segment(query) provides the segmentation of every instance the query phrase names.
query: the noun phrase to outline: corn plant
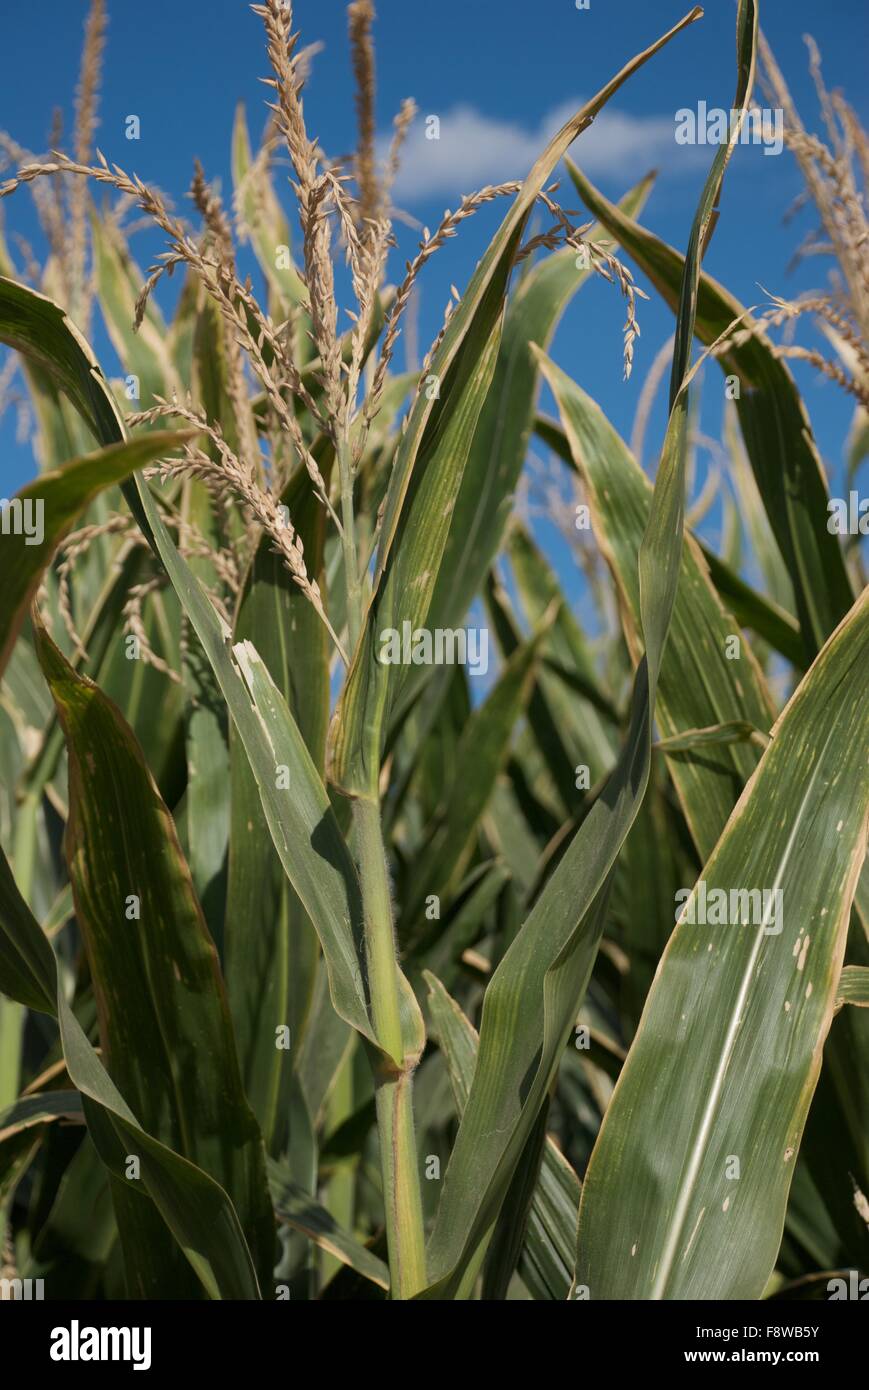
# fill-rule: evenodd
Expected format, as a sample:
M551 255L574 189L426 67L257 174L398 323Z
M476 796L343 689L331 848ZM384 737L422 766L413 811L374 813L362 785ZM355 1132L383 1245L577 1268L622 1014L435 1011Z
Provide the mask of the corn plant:
M826 99L831 147L803 131L769 48L761 56L844 272L844 289L748 311L701 269L750 104L760 43L756 0L738 0L735 118L711 165L683 256L641 225L651 178L610 203L581 172L582 134L639 68L703 16L697 7L605 83L551 140L526 178L471 193L421 240L396 287L386 277L398 236L392 190L414 104L401 107L385 164L377 158L371 0L348 5L358 116L356 154L337 162L308 131L302 95L312 51L299 48L287 0L256 4L269 58L270 114L258 149L236 113L231 208L196 165L190 190L196 225L93 146L105 14L94 0L87 27L73 152L36 157L3 138L12 169L0 196L32 191L50 250L27 284L0 240L0 334L31 401L39 475L3 508L0 843L0 1191L6 1279L43 1278L51 1298L757 1299L869 1267L865 1103L867 708L864 693L869 621L859 545L836 535L825 473L776 328L813 313L828 331L839 361L800 351L855 398L851 477L866 451L865 212L852 158L867 145L850 106ZM651 484L642 466L643 405L632 449L546 352L562 312L592 274L625 299L624 375L634 364L639 290L625 254L675 312L675 340L649 374L649 393L670 363L667 431ZM547 449L593 531L570 529L605 631L592 642L571 610L520 498L531 439ZM508 210L418 371L397 371L397 344L420 277L472 214L498 200ZM690 502L698 373L719 366L736 388L721 450L733 477L723 554L698 533L708 499ZM481 603L499 664L484 699L471 698L464 621ZM166 249L143 275L130 247L133 208L161 231ZM122 364L118 380L106 377L87 338L99 312ZM563 208L553 178L561 161L594 222ZM184 278L170 322L157 303L172 272ZM338 314L342 257L353 303L347 332ZM743 530L765 587L744 579ZM292 167L289 189L275 181L278 154ZM536 409L545 382L559 418ZM255 257L259 291L238 266Z

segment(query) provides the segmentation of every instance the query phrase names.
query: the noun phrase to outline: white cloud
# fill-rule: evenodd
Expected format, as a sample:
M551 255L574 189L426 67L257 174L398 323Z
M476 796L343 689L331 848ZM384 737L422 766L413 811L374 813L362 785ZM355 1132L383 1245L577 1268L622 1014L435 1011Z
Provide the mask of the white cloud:
M416 117L402 152L401 169L394 189L398 204L443 194L454 196L472 191L486 184L524 178L549 139L581 105L580 101L561 104L547 115L536 129L527 129L518 123L488 116L469 105L460 105L440 114L440 139L426 138L426 114ZM592 177L609 176L633 180L661 162L669 163L676 150L673 117L637 117L622 113L603 111L571 147L571 157ZM678 147L680 167L687 164L684 147ZM389 137L382 137L381 150L385 154Z

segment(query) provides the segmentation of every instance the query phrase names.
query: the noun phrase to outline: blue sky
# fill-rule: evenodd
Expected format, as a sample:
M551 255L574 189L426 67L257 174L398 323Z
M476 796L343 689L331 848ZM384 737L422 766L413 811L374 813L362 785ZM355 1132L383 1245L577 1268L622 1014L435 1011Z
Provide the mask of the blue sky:
M378 122L385 133L403 96L414 96L422 116L439 115L441 141L412 136L398 194L408 213L431 227L460 194L489 181L523 177L555 123L690 8L689 0L592 0L589 11L578 11L573 0L416 0L378 0ZM182 211L194 156L230 191L229 144L235 103L245 101L252 130L260 130L267 91L257 80L267 72L261 23L240 0L109 0L109 30L98 140L108 157L160 186ZM674 112L701 101L729 109L734 86L734 0L708 0L705 18L682 33L619 93L592 133L573 145L572 156L609 195L618 196L651 166L662 172L643 219L658 234L683 249L711 151L674 143ZM765 156L760 148L740 147L728 172L721 217L705 266L745 303L758 303L765 288L790 297L825 280L827 264L815 258L788 276L786 267L797 244L815 223L809 210L784 230L780 220L803 185L790 155ZM3 16L7 61L0 101L0 125L25 146L43 151L54 105L71 115L86 0L44 0L40 6L14 6ZM578 294L557 335L553 355L603 406L618 429L628 436L645 373L672 326L671 313L654 300L641 304L634 377L625 385L621 370L622 302L610 287L592 282ZM869 10L866 0L761 0L761 19L808 129L820 128L802 35L810 32L820 45L828 85L842 87L865 121ZM294 15L304 43L321 40L306 98L309 127L336 156L352 146L355 123L343 0L297 0ZM451 283L462 288L504 208L476 216L432 263L423 282L419 330L421 350L439 326ZM835 480L852 411L847 397L811 372L797 370L819 444ZM14 411L0 421L4 461L1 491L7 495L34 471L28 451L15 441ZM4 201L5 230L38 239L27 193ZM722 404L721 382L710 373L704 397L702 428L718 436ZM402 225L394 276L417 243L413 229ZM93 339L109 373L118 365L99 325ZM125 117L133 112L141 118L141 140L125 140ZM144 265L160 244L147 235L135 247ZM659 439L664 417L654 415L650 439ZM564 183L561 198L571 208L577 203ZM161 303L168 308L176 290L167 286Z

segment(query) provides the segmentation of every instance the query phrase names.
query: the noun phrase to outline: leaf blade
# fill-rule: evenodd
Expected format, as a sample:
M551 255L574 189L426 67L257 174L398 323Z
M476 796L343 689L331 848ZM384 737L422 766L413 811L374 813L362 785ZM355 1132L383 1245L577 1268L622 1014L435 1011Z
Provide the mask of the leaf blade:
M793 1164L820 1065L822 1045L832 1014L851 902L863 856L869 792L859 770L843 768L834 748L832 727L819 748L817 715L832 704L851 748L867 744L869 717L860 707L859 667L869 649L869 596L864 595L827 644L776 725L773 738L702 873L706 893L731 884L762 886L799 906L783 916L780 933L766 932L776 907L769 907L761 924L731 925L701 951L696 928L683 916L665 951L634 1045L622 1070L586 1175L580 1212L576 1281L597 1297L699 1298L760 1298L776 1259ZM726 1182L726 1156L742 1153L748 1171L733 1189ZM631 1107L632 1153L616 1151ZM667 1105L668 1082L678 1069L679 1105ZM837 772L825 782L821 772L828 748ZM662 1155L657 1137L667 1132L667 1152ZM650 1060L656 1076L649 1089Z

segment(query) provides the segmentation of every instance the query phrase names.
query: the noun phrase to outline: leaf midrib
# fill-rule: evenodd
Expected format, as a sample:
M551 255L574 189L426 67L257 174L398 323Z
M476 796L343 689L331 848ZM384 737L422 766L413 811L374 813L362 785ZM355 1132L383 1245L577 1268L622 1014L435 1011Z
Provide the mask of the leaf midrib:
M663 1300L695 1187L736 1041L736 1037L775 893L780 887L789 862L810 796L814 787L834 730L830 729L818 756L781 858L773 887L744 970L740 988L732 1012L721 1056L706 1106L689 1158L686 1177L680 1185L673 1215L664 1246L660 1270L650 1296L654 1300Z

